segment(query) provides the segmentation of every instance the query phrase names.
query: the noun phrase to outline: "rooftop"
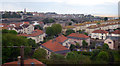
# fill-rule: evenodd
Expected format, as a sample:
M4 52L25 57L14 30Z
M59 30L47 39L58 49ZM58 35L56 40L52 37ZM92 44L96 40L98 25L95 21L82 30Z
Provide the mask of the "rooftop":
M62 35L61 35L57 37L56 40L58 42L63 42L68 39L68 38Z
M112 32L112 34L120 34L120 30L114 30L116 31Z
M107 31L103 30L96 30L91 33L105 33L103 34L109 33Z
M28 37L33 36L37 36L43 34L43 32L44 31L40 30L37 29L33 31L32 34L20 34L17 36L24 36Z
M69 49L63 46L55 40L50 40L45 43L41 45L48 49L53 51L54 52L60 51L69 50Z
M28 65L28 63L29 64L33 63L39 65L37 66L41 65L39 66L43 66L45 65L41 62L35 59L26 59L28 60L24 60L24 64L27 64L26 66L30 66L32 65ZM9 64L15 64L13 65L18 66L19 61L18 63L18 61L14 61L12 62L5 63L1 66L10 66L8 65L13 66L11 65ZM18 65L15 65L16 64Z
M84 38L88 38L90 37L83 34L71 33L71 34L67 36L69 37L75 37Z

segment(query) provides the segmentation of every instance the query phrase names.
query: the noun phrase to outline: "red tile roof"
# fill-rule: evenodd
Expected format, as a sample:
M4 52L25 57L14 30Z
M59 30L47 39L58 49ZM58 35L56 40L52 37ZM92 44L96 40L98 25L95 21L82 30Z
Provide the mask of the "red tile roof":
M61 44L54 40L50 40L45 43L41 45L53 51L54 52L58 51L69 50L69 49L61 45Z
M104 34L108 33L108 31L102 30L96 30L91 33L106 33Z
M112 32L114 34L120 34L120 30L114 30L116 31Z
M88 38L90 37L83 34L71 33L71 34L67 36L69 37L75 37L84 38Z
M20 34L17 36L24 36L28 37L33 36L37 36L43 34L43 32L44 31L40 30L37 29L33 31L32 34Z
M56 40L58 42L63 42L68 39L68 38L62 35L61 35L57 37Z
M23 24L31 24L28 22L23 22Z
M44 64L41 62L35 59L27 59L27 60L24 60L24 66L31 66L31 63L37 64L35 66L37 65L37 66L44 66ZM2 66L9 66L9 65L12 66L13 65L13 66L18 66L18 61L13 61L13 62L4 63ZM29 63L30 65L28 65ZM11 65L11 64L13 64ZM17 65L16 65L17 64Z

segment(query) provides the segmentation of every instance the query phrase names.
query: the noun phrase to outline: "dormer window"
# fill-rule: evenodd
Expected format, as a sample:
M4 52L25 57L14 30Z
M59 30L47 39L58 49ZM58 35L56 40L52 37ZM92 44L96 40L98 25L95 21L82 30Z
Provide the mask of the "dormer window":
M33 61L32 63L31 61L31 66L35 66Z
M110 44L113 42L108 42Z

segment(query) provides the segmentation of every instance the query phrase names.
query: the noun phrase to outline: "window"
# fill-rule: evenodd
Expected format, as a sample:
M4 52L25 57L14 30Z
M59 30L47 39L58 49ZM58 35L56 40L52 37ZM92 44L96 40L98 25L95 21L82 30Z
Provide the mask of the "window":
M48 50L48 54L49 56L49 52Z
M31 62L31 66L34 66L34 62Z
M113 42L108 42L110 44Z

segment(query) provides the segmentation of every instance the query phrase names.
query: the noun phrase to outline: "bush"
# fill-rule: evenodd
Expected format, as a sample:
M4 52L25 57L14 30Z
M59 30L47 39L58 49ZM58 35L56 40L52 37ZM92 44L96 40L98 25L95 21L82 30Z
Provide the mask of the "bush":
M109 56L107 52L103 51L101 51L97 56L97 60L104 61L108 61L109 60Z

